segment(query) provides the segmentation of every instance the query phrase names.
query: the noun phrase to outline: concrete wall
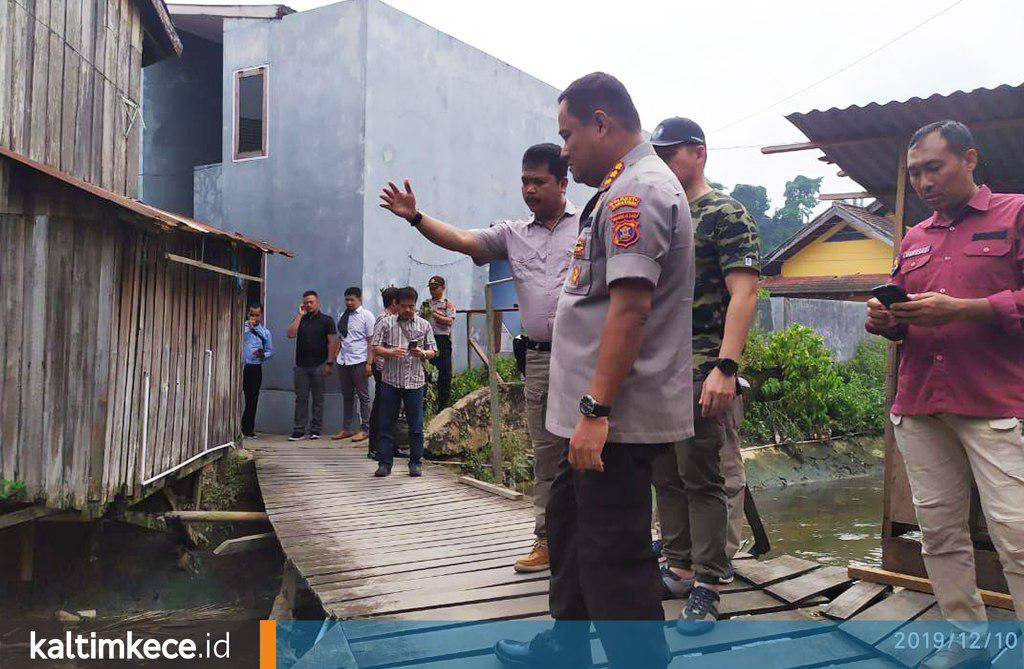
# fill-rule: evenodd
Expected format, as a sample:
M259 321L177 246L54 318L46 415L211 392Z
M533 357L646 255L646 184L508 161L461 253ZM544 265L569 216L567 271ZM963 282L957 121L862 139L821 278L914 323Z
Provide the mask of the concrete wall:
M321 293L324 311L336 317L343 308L343 288L362 283L362 232L363 106L365 33L363 5L353 1L289 15L279 20L227 20L224 28L222 196L223 218L228 227L296 251L297 259L269 257L265 315L277 346L276 356L266 363L258 424L260 430L283 432L289 430L293 398L294 341L285 338L285 329L295 315L303 290L314 289ZM268 156L239 162L232 159L233 108L233 73L237 70L266 64L269 69ZM340 420L334 395L328 404L326 430L333 430ZM328 388L337 391L336 380Z
M143 69L142 100L144 124L142 140L141 199L149 204L190 216L194 216L193 197L193 166L221 161L222 46L181 31L183 50L180 57L162 61Z
M561 143L557 133L557 89L376 0L358 0L367 6L365 222L363 288L410 284L425 292L427 278L437 273L447 278L449 297L460 307L483 307L482 285L489 277L488 268L476 268L469 259L433 246L405 223L378 207L377 193L388 180L411 179L421 209L462 228L487 227L496 220L529 215L521 195L521 155L528 146L542 142ZM456 364L465 365L465 324L460 316L453 334ZM582 207L590 189L574 188L571 194ZM515 299L507 288L501 300L511 306ZM372 308L379 308L376 294Z
M806 325L822 335L826 345L840 361L849 360L855 352L858 344L862 339L874 337L865 331L866 308L863 302L793 298L773 297L758 300L755 322L763 329L769 331L783 330L795 323Z
M197 220L205 222L217 227L223 227L223 200L222 167L221 163L214 164L196 166L193 171L193 203L194 216Z

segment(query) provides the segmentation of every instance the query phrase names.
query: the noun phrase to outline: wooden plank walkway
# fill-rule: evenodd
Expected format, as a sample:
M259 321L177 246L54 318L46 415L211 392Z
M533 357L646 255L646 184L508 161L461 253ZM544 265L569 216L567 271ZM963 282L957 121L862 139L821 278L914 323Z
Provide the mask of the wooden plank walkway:
M532 546L533 515L529 500L514 501L459 483L455 474L443 467L426 465L423 478L409 478L405 460L398 460L390 478L374 479L375 463L365 458L365 445L327 440L288 442L282 437L266 437L245 444L256 453L257 472L267 511L285 553L321 603L327 615L340 621L326 638L342 645L350 667L406 666L496 669L499 665L490 651L496 639L524 634L523 620L548 621L548 572L521 575L512 571L512 563ZM849 579L842 570L786 555L768 560L737 560L737 579L723 591L720 609L726 619L776 622L770 626L720 624L711 633L693 638L667 633L674 666L705 667L756 665L773 668L834 665L850 669L899 667L922 659L895 648L892 635L911 619L936 620L937 610L933 596L900 590L893 593ZM663 602L667 620L675 620L685 602L674 600ZM842 620L894 621L867 629ZM598 666L606 663L604 651L594 638L594 659ZM989 609L992 619L1004 619L1007 612Z

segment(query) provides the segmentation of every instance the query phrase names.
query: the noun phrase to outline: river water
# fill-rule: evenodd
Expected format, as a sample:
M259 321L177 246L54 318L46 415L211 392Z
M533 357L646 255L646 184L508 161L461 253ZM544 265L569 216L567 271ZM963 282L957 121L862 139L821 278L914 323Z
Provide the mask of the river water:
M881 562L880 534L882 511L882 481L880 475L792 485L785 488L770 488L752 491L772 545L768 558L787 554L832 565L844 566L854 564L878 566Z

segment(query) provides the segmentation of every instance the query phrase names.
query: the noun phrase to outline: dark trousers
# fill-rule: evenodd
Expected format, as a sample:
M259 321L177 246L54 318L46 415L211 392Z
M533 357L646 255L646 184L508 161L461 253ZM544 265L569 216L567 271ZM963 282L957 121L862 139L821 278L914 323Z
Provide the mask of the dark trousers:
M664 621L658 562L650 547L652 460L667 449L668 445L608 444L603 450L604 472L573 470L567 463L568 446L563 453L563 466L553 482L546 515L551 570L550 593L550 612L557 621L593 620L612 667L666 667L670 659L662 626L647 622L633 624L609 621ZM576 637L585 626L569 623L560 627L556 621L556 628Z
M449 405L452 379L452 345L450 335L435 335L437 347L437 355L429 361L438 369L437 389L438 411Z
M375 383L374 395L371 406L369 437L368 442L369 453L374 455L379 452L380 428L380 404L382 384L382 373L374 367L373 376Z
M244 406L241 421L241 429L244 436L253 436L255 432L254 427L260 390L262 383L262 364L245 364L243 370L243 386Z
M294 367L294 385L296 396L294 418L294 432L305 432L308 424L309 432L320 434L322 429L325 381L322 364L314 367ZM309 417L310 396L312 400L312 417Z
M394 440L394 429L398 418L400 405L404 405L410 440L410 451L409 460L410 464L421 464L424 447L423 427L425 386L415 389L401 389L382 382L378 389L380 396L380 440L377 461L389 467L393 466L395 445Z

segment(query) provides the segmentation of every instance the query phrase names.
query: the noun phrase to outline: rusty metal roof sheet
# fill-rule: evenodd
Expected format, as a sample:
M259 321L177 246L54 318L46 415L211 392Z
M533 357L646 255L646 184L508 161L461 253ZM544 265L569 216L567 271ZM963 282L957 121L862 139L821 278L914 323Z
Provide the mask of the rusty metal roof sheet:
M824 160L837 165L851 178L892 209L894 205L899 152L903 143L918 128L935 120L956 119L972 129L978 144L980 159L976 175L977 182L988 184L995 192L1024 192L1024 98L1024 84L1015 86L1004 85L991 89L983 88L924 98L914 97L907 100L789 114L787 118L811 141L823 146ZM919 222L931 212L912 192L908 200L907 224Z
M44 164L4 147L0 146L0 154L17 162L133 212L154 222L166 229L182 230L196 234L209 235L226 239L270 253L294 257L294 252L253 239L236 232L229 232L178 214L157 208L134 199L129 198L74 177L51 166Z
M784 277L766 277L760 283L772 296L795 295L841 295L868 294L873 287L886 283L889 279L888 274L860 274L856 275Z

